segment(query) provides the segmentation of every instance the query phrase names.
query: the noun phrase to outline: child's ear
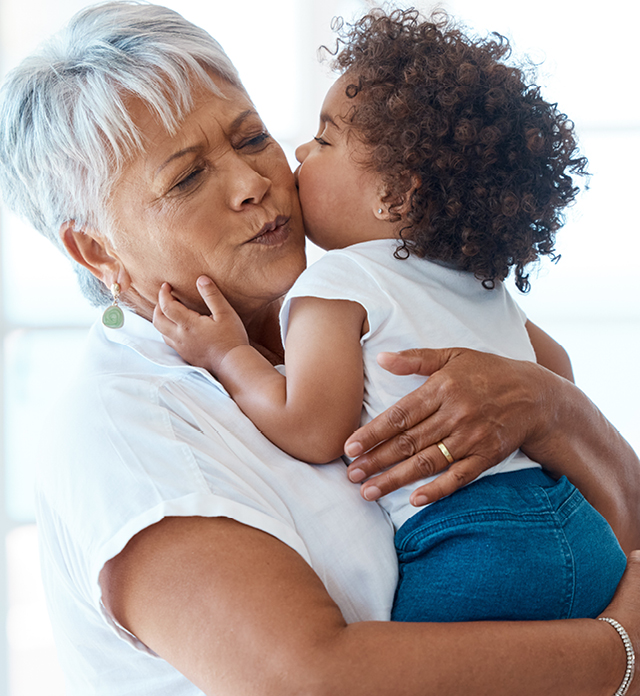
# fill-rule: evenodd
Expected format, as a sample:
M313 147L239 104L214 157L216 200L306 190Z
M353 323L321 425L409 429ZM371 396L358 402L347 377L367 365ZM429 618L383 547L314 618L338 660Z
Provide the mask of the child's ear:
M397 221L403 218L409 211L411 207L411 200L413 193L421 186L421 179L416 173L408 173L403 176L399 182L398 191L394 193L390 193L387 189L381 190L380 194L375 206L374 214L377 219L389 221Z
M74 220L70 220L63 223L58 231L62 243L70 257L80 265L86 268L109 288L114 283L118 283L124 292L130 284L130 279L124 267L113 251L106 237L97 230L89 226L77 226Z

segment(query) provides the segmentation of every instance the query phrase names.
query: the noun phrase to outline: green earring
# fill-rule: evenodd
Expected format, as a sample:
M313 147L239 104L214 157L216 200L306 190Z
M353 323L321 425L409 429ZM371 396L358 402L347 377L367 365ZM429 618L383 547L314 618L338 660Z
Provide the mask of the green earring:
M105 327L115 329L123 328L124 322L124 315L122 310L117 304L120 291L120 287L118 283L113 283L111 287L111 292L113 296L113 303L104 312L102 316L102 322Z

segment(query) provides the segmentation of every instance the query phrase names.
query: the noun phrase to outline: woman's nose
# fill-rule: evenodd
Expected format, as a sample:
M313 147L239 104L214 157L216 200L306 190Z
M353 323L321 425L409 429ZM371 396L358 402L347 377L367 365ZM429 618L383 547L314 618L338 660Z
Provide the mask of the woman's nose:
M234 182L230 199L230 204L233 209L240 210L246 205L251 204L259 204L264 198L271 187L271 180L259 172L246 162L240 161L237 169L233 177Z
M309 152L312 140L308 142L303 144L296 148L295 152L295 156L298 162L302 164L304 160L307 156Z

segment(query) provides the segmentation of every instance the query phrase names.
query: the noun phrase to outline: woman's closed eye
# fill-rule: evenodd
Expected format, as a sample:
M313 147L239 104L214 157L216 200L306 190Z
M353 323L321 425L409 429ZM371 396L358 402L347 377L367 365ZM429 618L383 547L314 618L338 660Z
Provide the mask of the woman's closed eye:
M172 186L171 190L173 191L180 192L188 189L196 185L206 168L200 167L192 170Z
M256 135L245 140L239 145L238 149L248 149L252 151L259 151L271 142L272 138L269 132L264 131Z
M328 145L331 143L328 143L325 139L320 136L318 136L314 137L314 139L318 144L322 146Z

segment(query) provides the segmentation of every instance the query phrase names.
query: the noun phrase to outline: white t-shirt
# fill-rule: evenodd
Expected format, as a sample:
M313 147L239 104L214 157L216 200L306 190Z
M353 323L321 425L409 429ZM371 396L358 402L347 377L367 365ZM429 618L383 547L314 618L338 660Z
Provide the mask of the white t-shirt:
M378 352L420 348L466 347L515 359L535 362L536 358L525 327L526 318L502 283L497 283L495 289L487 291L472 273L461 271L411 255L408 259L396 259L393 254L399 243L394 238L370 241L327 252L301 275L287 295L281 313L281 332L286 337L291 299L298 297L310 296L328 299L350 300L359 303L366 311L370 329L361 339L364 365L364 400L361 424L366 423L423 383L426 378L417 375L395 376L379 366L376 360ZM390 515L396 529L422 508L415 508L408 502L411 492L430 479L424 479L385 496L378 501ZM540 466L518 451L482 475L486 475Z
M109 618L102 607L99 573L107 561L118 554L135 534L166 516L224 516L267 532L297 551L314 568L348 621L389 619L397 573L392 526L379 508L362 501L357 487L348 482L343 462L315 467L292 459L266 440L207 371L187 365L165 342L149 321L127 312L124 329L114 331L95 324L79 362L77 378L58 407L45 438L36 494L44 582L61 665L66 673L70 696L108 695L169 696L200 694L197 688Z

